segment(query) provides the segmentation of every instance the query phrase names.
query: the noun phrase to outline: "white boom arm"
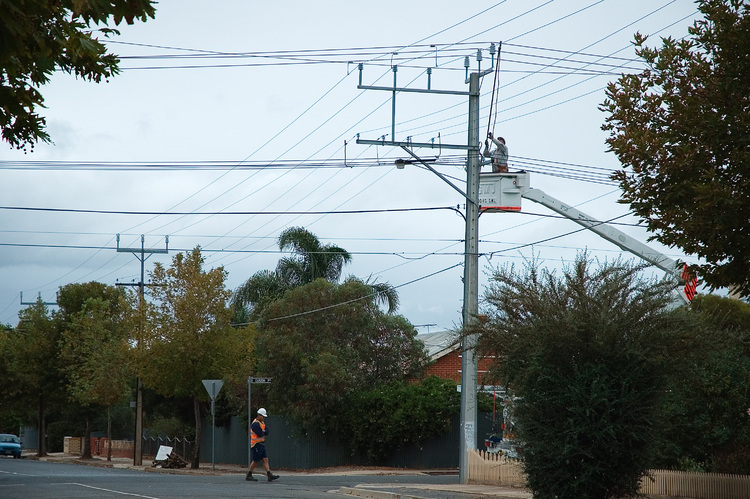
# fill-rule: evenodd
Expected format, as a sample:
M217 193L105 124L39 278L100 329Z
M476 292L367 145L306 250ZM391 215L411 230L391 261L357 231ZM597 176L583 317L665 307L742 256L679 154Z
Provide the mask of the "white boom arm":
M538 189L529 189L521 193L522 197L540 204L550 209L588 229L621 248L637 256L663 270L669 275L681 280L681 269L679 263L667 256L634 239L623 232L615 228L597 220L549 195ZM678 293L684 302L688 304L688 300L684 293Z
M680 278L682 270L677 262L665 255L634 239L623 232L591 217L577 209L562 202L538 189L531 189L521 194L522 197L538 203L558 213L588 229L621 248L636 255L673 276Z
M676 261L638 241L617 229L593 218L577 209L549 195L538 189L529 188L529 172L483 173L480 177L480 209L484 212L521 212L521 197L540 204L581 225L628 252L632 253L646 261L663 270L669 275L682 281L682 269ZM685 293L681 291L680 296L686 303L689 301Z

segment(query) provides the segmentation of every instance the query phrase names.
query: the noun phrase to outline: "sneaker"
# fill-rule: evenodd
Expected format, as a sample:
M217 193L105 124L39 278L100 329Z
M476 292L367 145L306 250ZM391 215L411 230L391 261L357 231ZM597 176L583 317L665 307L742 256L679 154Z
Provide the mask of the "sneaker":
M258 479L253 477L252 474L252 472L248 472L246 475L246 481L258 481Z

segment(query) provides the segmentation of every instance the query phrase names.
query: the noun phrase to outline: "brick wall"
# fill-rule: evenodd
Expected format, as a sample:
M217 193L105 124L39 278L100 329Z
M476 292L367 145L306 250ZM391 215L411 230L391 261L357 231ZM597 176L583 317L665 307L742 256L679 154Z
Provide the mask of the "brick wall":
M112 457L125 458L133 458L134 452L134 445L133 441L113 440L112 443ZM108 440L105 436L100 438L91 438L91 442L92 456L99 456L106 457L108 450Z
M134 446L133 441L112 440L112 457L129 458L133 458L134 452ZM82 453L82 437L66 437L64 439L64 448L63 450L65 454L76 455L80 456ZM107 457L107 437L98 438L91 437L91 450L92 456L96 456Z
M81 445L82 441L80 437L75 437L65 436L64 439L64 445L63 452L66 454L77 455L81 455L82 449Z
M459 384L461 383L462 369L461 363L462 357L460 349L456 349L438 359L426 370L426 375L434 375L446 379L450 379ZM483 382L483 376L487 371L494 358L484 357L479 360L477 374L479 383Z

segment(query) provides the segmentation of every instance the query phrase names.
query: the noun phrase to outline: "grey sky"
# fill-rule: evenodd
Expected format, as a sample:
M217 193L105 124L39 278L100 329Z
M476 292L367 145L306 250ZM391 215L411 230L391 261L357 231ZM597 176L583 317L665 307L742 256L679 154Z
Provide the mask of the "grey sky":
M355 144L356 134L372 140L391 132L391 102L389 93L357 90L356 62L364 60L364 84L392 85L391 63L398 65L398 86L427 87L426 67L433 66L431 88L465 90L463 58L468 55L476 71L476 48L484 48L482 68L489 68L489 42L502 42L498 97L491 117L492 75L483 79L479 136L484 139L488 127L508 142L511 169L531 170L531 185L605 221L628 213L627 206L617 204L619 189L605 178L619 163L604 149L603 114L596 108L604 99L603 87L621 72L639 69L631 44L635 32L680 38L697 15L693 1L460 1L354 3L337 1L303 2L222 1L210 3L189 1L159 3L155 20L122 28L110 49L122 56L122 74L99 86L60 73L43 90L48 108L44 111L54 145L39 145L31 155L0 147L2 206L88 210L170 212L278 212L283 214L147 215L0 210L0 322L16 325L20 298L53 301L57 287L72 282L130 282L140 277L137 258L115 251L115 234L122 234L122 246L137 246L143 233L148 247L163 247L166 234L173 250L204 247L208 267L225 265L232 289L258 270L273 268L279 257L275 237L287 226L304 226L325 241L347 248L355 258L343 273L388 282L399 287L403 313L412 323L450 329L461 321L462 266L442 271L463 261L464 220L451 210L356 214L292 214L288 213L461 206L459 194L427 170L414 167L396 169L393 163L404 151ZM480 268L520 262L534 254L554 268L587 247L596 258L617 258L620 249L584 231L521 249L511 249L579 229L573 222L548 217L550 210L524 202L522 214L487 214L480 217ZM396 139L466 143L468 105L464 97L398 94ZM460 182L466 175L455 151L442 150L438 170ZM642 227L619 227L644 242L648 235ZM103 162L74 170L59 162ZM174 253L150 257L146 270L156 261L169 262ZM439 152L423 148L418 153L431 159ZM677 250L664 249L672 258L686 258ZM617 221L633 224L636 220L627 215ZM112 162L121 162L130 169L118 170ZM144 164L161 166L144 172Z

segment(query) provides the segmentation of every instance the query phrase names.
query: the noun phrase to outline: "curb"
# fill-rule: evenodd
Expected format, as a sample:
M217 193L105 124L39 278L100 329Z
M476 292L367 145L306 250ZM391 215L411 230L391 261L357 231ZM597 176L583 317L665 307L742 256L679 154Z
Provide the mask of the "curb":
M371 490L360 488L342 487L336 492L340 494L363 498L374 499L428 499L421 496L409 495L405 495L398 493Z

